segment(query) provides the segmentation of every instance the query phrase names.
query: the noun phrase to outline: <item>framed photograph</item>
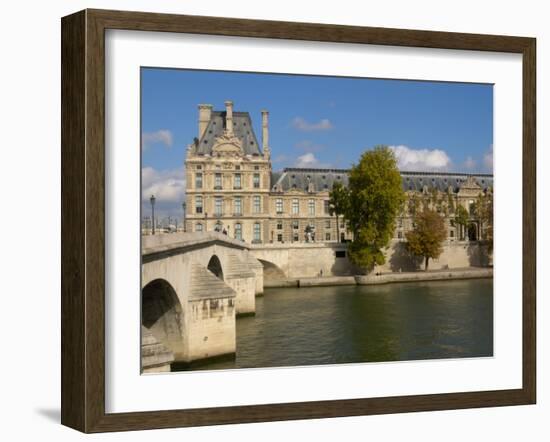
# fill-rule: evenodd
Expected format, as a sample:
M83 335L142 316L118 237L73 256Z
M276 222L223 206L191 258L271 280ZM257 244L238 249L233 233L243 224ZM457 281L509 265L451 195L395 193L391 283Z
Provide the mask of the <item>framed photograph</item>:
M87 10L62 18L62 423L85 433L529 404L536 402L535 288L536 276L535 38L97 10Z

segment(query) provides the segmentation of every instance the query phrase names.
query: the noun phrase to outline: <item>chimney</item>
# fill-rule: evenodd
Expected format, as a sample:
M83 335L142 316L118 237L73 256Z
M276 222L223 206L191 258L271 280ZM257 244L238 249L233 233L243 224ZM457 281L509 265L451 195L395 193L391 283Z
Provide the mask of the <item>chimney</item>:
M268 121L268 117L269 113L266 109L261 111L262 115L262 144L263 150L269 150L269 142Z
M226 130L228 134L229 135L233 135L233 102L228 100L229 101L225 101L226 111Z
M211 114L213 106L209 104L198 104L199 114L199 128L198 135L199 141L203 137L209 122L211 118Z

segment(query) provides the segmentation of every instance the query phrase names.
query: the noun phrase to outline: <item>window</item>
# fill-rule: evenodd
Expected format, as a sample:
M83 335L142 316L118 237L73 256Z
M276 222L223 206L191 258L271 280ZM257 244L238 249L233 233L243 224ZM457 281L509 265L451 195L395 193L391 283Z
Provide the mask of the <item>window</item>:
M283 235L279 233L278 235L277 233L277 241L279 242L283 242Z
M202 196L196 196L195 199L195 213L199 214L203 213L203 200Z
M330 229L331 227L331 222L330 220L326 220L325 223L325 227L326 229Z
M312 199L311 198L308 202L308 211L309 215L315 215L315 201Z
M223 229L223 227L220 221L217 221L215 225L215 229L213 229L217 232L221 232Z
M278 220L276 226L277 230L282 230L283 228L283 224L282 220Z
M202 169L202 165L197 165L196 168L197 170L201 170Z
M236 170L240 170L241 169L240 165L236 165L235 168Z
M297 232L293 233L293 240L294 242L298 242L299 240L299 236Z
M253 176L253 187L256 188L260 188L260 175L256 173Z
M292 223L292 228L295 230L299 229L299 222L297 220L293 220Z
M254 196L253 199L253 203L254 213L260 213L261 211L261 200L260 196Z
M219 216L223 214L223 210L222 209L223 205L223 201L222 197L217 196L216 198L215 196L215 215L217 215Z
M254 168L254 170L259 170L259 166L257 165L255 165Z
M323 201L324 209L324 214L330 214L330 209L329 200L325 200Z
M241 175L240 173L236 173L234 177L234 188L237 189L241 189Z
M276 199L276 213L278 214L282 214L283 212L283 201L281 198L277 198L279 199Z
M222 174L220 173L216 173L215 176L215 189L222 189Z
M450 238L454 238L454 232L455 234L454 230L450 230L449 233Z
M195 231L198 232L202 232L203 230L203 225L200 223L198 223L195 227Z
M297 199L293 199L292 202L292 214L299 214L299 200Z
M331 234L330 232L326 232L325 235L325 239L326 241L330 241L331 239Z
M236 239L241 240L242 240L242 227L241 223L236 223L234 227L235 234L234 232L234 234Z
M403 234L402 231L398 231L397 234L398 239L402 239L403 238Z
M195 176L195 188L200 189L203 187L203 177L202 173L196 173Z
M253 241L256 242L261 242L261 228L260 223L254 223L253 228Z
M242 199L240 196L236 196L234 200L234 214L237 215L242 215Z
M345 258L346 256L346 251L344 250L339 250L335 252L336 259L337 258Z

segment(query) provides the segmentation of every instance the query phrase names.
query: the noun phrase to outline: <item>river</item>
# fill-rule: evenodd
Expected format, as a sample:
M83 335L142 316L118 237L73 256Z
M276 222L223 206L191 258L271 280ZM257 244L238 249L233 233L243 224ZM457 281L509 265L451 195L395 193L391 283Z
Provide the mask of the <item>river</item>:
M237 319L237 350L235 359L204 364L193 369L221 369L329 364L493 356L493 279L473 279L469 280L416 283L404 283L373 286L350 286L266 289L264 296L256 298L256 316Z

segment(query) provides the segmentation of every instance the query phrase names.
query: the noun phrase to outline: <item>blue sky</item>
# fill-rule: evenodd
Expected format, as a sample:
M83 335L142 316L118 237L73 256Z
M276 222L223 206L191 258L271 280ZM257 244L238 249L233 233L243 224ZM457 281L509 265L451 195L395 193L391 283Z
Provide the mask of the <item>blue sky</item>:
M224 110L224 100L233 100L235 111L249 111L257 137L261 140L261 109L269 109L270 143L274 170L289 166L349 168L363 151L379 144L393 146L400 168L404 170L418 170L480 172L492 172L493 116L493 85L416 81L242 73L142 68L142 191L144 201L152 191L157 195L160 215L180 216L184 185L183 164L186 146L197 136L198 103L210 103L217 110Z

